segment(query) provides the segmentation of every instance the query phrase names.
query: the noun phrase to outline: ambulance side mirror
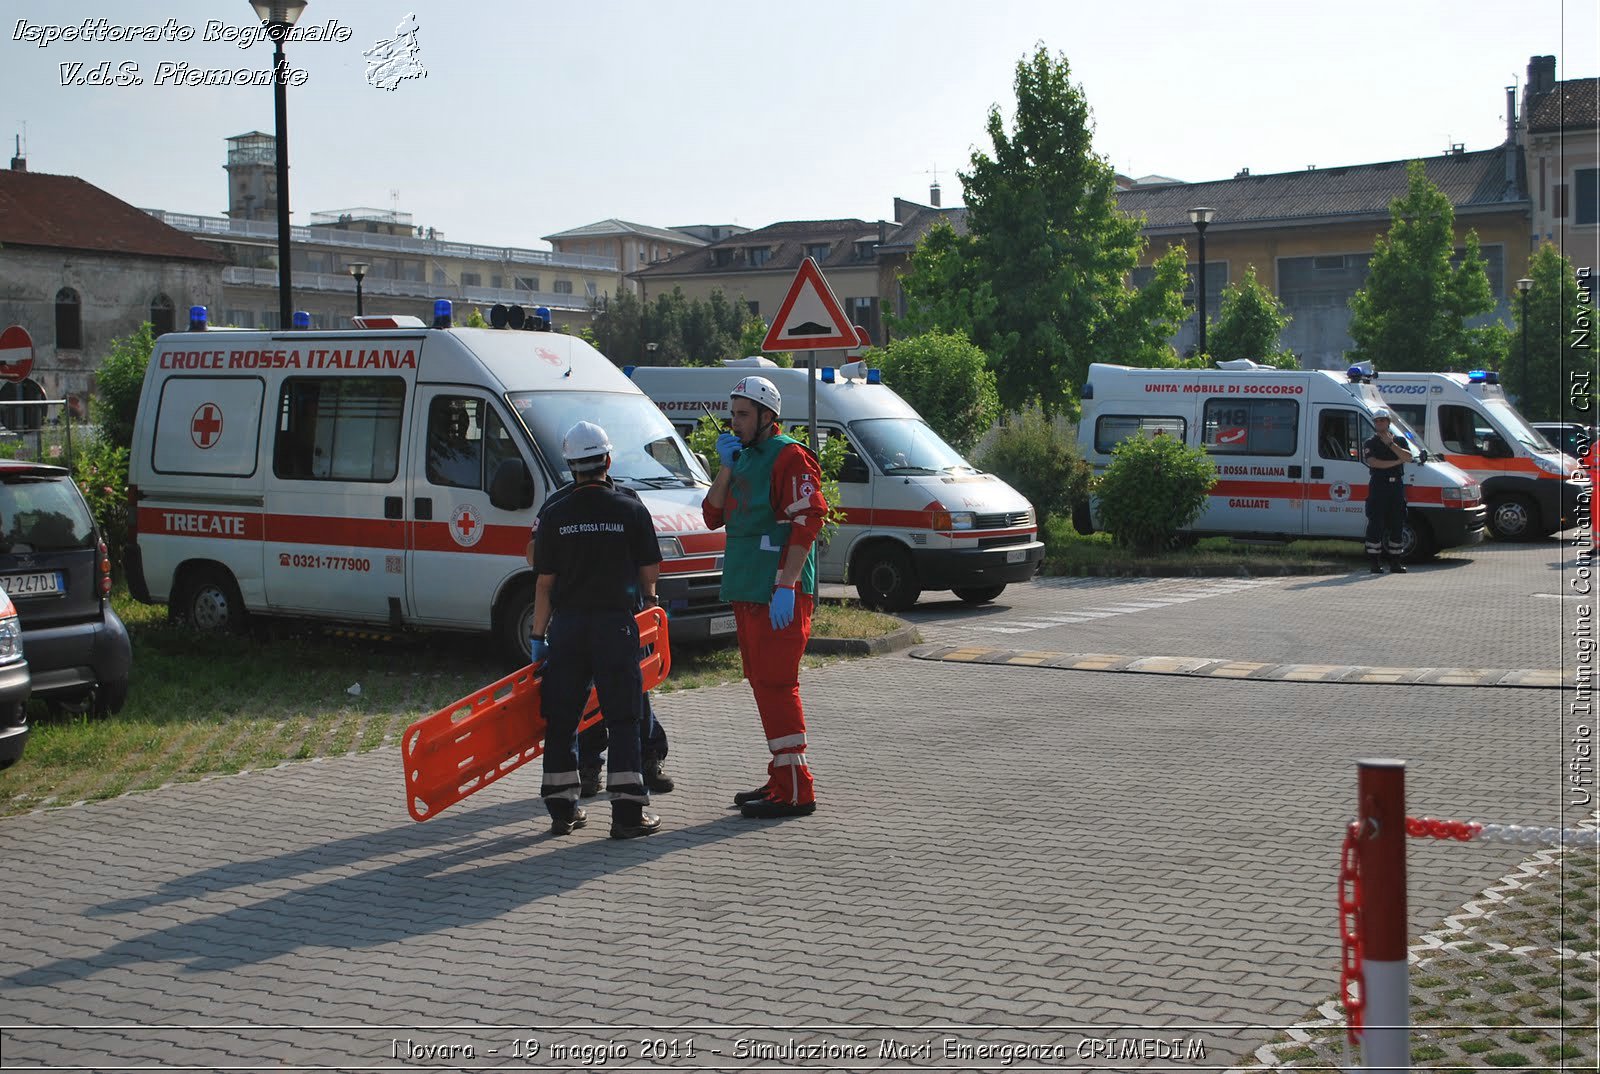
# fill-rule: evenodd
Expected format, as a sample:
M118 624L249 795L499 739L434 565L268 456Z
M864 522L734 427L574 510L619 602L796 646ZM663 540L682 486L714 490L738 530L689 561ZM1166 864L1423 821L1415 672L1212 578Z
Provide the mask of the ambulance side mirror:
M523 511L532 507L534 499L534 489L531 475L525 463L520 459L505 459L498 464L492 478L489 492L491 505L498 509L508 511Z

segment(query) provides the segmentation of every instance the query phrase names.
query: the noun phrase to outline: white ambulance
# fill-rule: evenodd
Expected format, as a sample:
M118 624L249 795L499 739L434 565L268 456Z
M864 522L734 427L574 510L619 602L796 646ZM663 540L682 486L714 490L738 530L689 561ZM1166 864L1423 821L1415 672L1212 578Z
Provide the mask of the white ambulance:
M1198 536L1364 538L1368 471L1360 458L1361 445L1375 433L1370 414L1382 402L1366 377L1320 370L1284 371L1247 362L1228 362L1225 368L1206 370L1148 369L1093 363L1081 397L1080 448L1098 476L1107 469L1113 447L1130 436L1169 435L1210 453L1219 475L1206 507L1185 532ZM1433 457L1404 468L1408 509L1404 556L1414 560L1443 549L1481 542L1485 516L1479 486L1458 468ZM1098 521L1094 502L1074 520L1081 532L1091 532ZM1420 438L1395 421L1414 444Z
M1579 502L1589 487L1582 464L1558 450L1528 424L1506 398L1495 372L1445 373L1381 372L1373 382L1387 405L1421 435L1426 448L1474 477L1481 484L1488 511L1488 534L1505 541L1543 537L1577 523Z
M362 329L318 332L191 331L161 335L156 342L141 394L130 463L128 573L131 591L141 602L168 603L176 615L204 629L239 629L248 612L384 626L492 631L506 656L526 661L534 586L525 554L537 506L571 478L560 451L563 434L580 419L600 423L614 443L612 477L638 494L652 513L664 557L659 592L677 642L734 633L732 610L719 598L723 533L707 531L700 508L710 477L661 413L616 366L578 337L545 331L449 328L447 316L433 329L413 317L361 317Z
M995 475L980 472L944 442L903 399L882 383L879 371L854 363L816 371L817 424L822 438L842 436L848 448L838 483L844 518L837 534L818 551L819 581L854 584L863 602L874 607L900 611L912 606L924 590L949 590L968 604L996 599L1009 583L1032 579L1044 557L1031 504ZM637 367L629 375L683 433L708 413L725 420L730 414L729 392L742 377L754 371L772 381L782 395L782 421L790 427L806 423L809 371L777 367L765 359L742 359L718 368Z

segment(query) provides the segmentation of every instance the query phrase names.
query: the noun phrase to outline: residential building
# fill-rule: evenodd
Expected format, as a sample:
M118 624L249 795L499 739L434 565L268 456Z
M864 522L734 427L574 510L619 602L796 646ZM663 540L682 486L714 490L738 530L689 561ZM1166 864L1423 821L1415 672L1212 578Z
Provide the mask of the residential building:
M1407 160L1262 175L1242 173L1229 180L1135 186L1117 193L1120 209L1143 217L1149 248L1132 281L1139 285L1150 278L1150 265L1173 245L1185 244L1191 257L1189 302L1193 305L1198 241L1188 210L1205 205L1216 212L1206 232L1206 313L1215 319L1224 289L1242 279L1248 268L1277 296L1292 319L1282 341L1309 368L1338 368L1349 346L1349 300L1365 282L1376 238L1390 227L1390 203L1408 190ZM1454 205L1458 245L1475 229L1500 318L1508 317L1516 279L1525 273L1529 254L1527 238L1529 202L1521 184L1517 147L1509 142L1493 149L1468 152L1461 146L1423 160L1427 176ZM1198 319L1191 315L1174 338L1174 345L1183 353L1198 343Z
M715 290L747 303L752 313L771 322L804 257L815 259L851 321L867 330L875 344L884 342L876 248L886 236L885 226L856 219L785 221L738 234L629 274L639 284L644 301L679 287L687 297L705 299Z
M1556 62L1553 56L1534 56L1529 62L1521 116L1528 185L1532 201L1531 236L1535 247L1542 242L1555 242L1576 264L1592 264L1600 241L1600 106L1600 79L1592 78L1555 82Z
M689 229L658 228L612 218L543 237L557 253L594 256L608 258L615 262L624 278L639 269L697 249L715 240L690 233ZM639 283L629 278L628 284L638 294Z
M64 399L80 415L112 339L133 333L147 320L160 332L187 326L190 305L214 306L223 292L224 259L218 252L78 177L30 172L19 155L0 176L0 326L16 323L27 329L34 342L34 366L26 381L0 386L0 400ZM0 408L0 419L13 428L31 426L42 418L39 408Z

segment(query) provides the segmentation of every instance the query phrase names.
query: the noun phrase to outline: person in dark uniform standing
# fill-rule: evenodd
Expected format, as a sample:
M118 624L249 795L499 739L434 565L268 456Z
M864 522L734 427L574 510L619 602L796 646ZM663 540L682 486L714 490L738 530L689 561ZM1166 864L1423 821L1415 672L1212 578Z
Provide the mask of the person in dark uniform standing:
M1386 558L1393 573L1407 573L1400 559L1406 511L1403 465L1414 458L1405 436L1393 432L1390 410L1379 406L1373 414L1376 433L1363 444L1362 459L1369 469L1369 485L1365 508L1367 523L1365 541L1371 573L1381 575Z
M544 662L540 701L547 726L541 794L552 819L551 834L564 835L587 824L587 814L578 804L581 780L575 731L592 682L596 691L609 737L607 784L612 802L611 838L624 839L652 834L660 828L660 817L644 809L650 798L641 773L640 736L642 684L635 608L655 601L661 555L651 516L640 501L617 490L608 476L611 446L605 431L591 422L578 422L564 438L563 452L576 484L566 496L552 498L539 513L532 545L537 580L530 652L534 664Z

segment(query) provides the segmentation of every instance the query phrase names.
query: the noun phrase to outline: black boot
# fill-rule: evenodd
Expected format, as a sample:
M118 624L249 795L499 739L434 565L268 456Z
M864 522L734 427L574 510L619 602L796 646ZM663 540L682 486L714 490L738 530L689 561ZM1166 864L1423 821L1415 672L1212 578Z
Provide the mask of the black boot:
M1407 569L1403 564L1398 557L1390 557L1389 562L1389 568L1391 573L1398 574L1408 573Z
M580 769L580 797L589 798L599 794L601 789L601 769L598 765L594 767L584 767Z
M639 802L612 801L612 823L610 834L611 839L628 839L651 835L661 828L661 818L656 814L645 810Z
M748 803L763 800L769 797L770 789L770 784L755 789L736 793L733 800L736 807L742 807Z
M1377 555L1369 555L1369 569L1371 574L1383 574L1383 558Z
M564 799L547 799L546 804L551 816L550 834L558 836L568 835L575 830L587 826L587 813L574 802Z
M674 780L664 772L663 764L659 759L649 758L642 762L642 776L645 787L653 794L663 794L672 792L676 786Z

